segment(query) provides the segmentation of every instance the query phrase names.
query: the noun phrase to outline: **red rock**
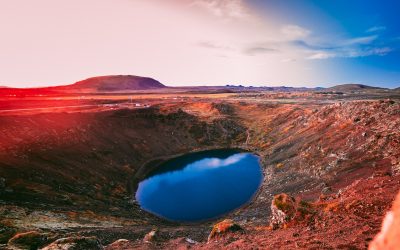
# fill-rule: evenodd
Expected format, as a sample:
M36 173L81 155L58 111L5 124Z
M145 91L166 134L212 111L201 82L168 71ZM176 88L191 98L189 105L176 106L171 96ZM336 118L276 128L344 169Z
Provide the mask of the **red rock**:
M143 242L146 243L150 243L155 241L157 237L157 232L159 232L155 229L154 229L148 233L144 236Z
M128 249L132 249L133 247L132 243L128 240L124 239L120 239L108 245L105 249L108 250L117 250Z
M99 241L96 237L69 237L67 238L62 238L55 241L49 245L43 248L42 250L77 250L83 249L98 250L102 250L103 248Z
M387 213L383 221L381 232L374 238L373 242L369 245L369 250L394 250L399 249L400 245L400 193L399 193L394 203L392 210Z
M208 242L225 234L228 232L233 232L238 231L243 229L237 224L233 222L234 221L230 219L226 219L214 225L212 230L208 238Z
M281 227L287 222L291 220L294 216L296 211L294 198L293 198L286 194L282 193L282 194L275 195L271 204L271 211L272 215L270 221L270 226L274 229Z
M12 249L36 249L45 243L45 242L47 238L46 236L36 231L29 231L31 232L19 233L15 235L9 240L7 245Z

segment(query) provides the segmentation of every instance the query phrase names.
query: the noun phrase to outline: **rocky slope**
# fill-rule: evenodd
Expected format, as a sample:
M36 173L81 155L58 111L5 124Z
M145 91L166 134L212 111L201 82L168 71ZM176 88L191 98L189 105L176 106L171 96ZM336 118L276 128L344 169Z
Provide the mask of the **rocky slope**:
M129 178L133 178L138 171L140 166L151 159L162 158L203 147L221 146L228 145L236 140L243 140L241 132L245 129L234 121L219 118L207 123L194 116L184 112L178 108L167 113L157 108L136 110L123 109L112 112L40 114L30 116L0 117L1 131L0 175L5 178L6 190L2 194L2 199L8 202L30 206L34 206L42 204L62 206L71 205L88 208L98 208L104 206L123 206L124 196L129 196L127 188Z

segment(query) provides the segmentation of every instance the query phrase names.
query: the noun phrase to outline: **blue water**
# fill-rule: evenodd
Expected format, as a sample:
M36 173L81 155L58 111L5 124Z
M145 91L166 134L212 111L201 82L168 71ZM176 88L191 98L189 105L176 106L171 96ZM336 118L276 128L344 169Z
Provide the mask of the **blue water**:
M239 207L248 202L255 195L262 181L262 173L259 161L259 157L253 154L230 149L228 150L215 150L189 154L175 158L164 163L160 166L145 179L139 183L136 198L140 205L143 209L158 216L172 221L187 222L194 222L218 217Z

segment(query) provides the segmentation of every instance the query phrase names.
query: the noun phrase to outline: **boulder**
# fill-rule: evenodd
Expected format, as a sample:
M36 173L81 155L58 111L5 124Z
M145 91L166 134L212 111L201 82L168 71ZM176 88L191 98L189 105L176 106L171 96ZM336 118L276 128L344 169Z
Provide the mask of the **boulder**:
M154 229L152 230L144 236L143 241L145 243L150 243L155 241L157 237L158 230L156 229Z
M271 229L286 228L286 227L301 223L309 224L313 219L318 210L314 204L304 201L300 199L296 199L284 193L273 196L274 197L271 204L271 214L270 225Z
M28 231L30 232L19 233L15 234L12 238L8 240L7 246L11 249L36 249L45 244L47 237L43 234L36 231Z
M108 247L104 248L107 250L116 250L127 249L131 249L133 248L132 244L129 240L125 239L119 239L114 242L106 246Z
M78 237L72 237L62 238L55 241L42 249L43 250L79 250L83 249L88 250L100 250L104 249L100 242L99 241L96 237L82 237L76 236Z
M192 244L197 244L198 242L189 238L186 237L185 240L187 243Z
M282 227L287 222L291 220L295 216L296 210L296 206L295 199L286 194L282 193L282 194L275 195L271 204L271 211L272 215L270 221L270 225L272 229L276 229Z
M384 218L381 230L379 234L375 236L374 240L370 243L369 250L392 250L399 249L400 243L400 192L395 201L391 211L388 212Z
M214 239L220 237L229 232L233 232L243 230L240 225L237 224L233 222L234 221L230 219L226 219L214 225L212 230L208 238L208 242L209 242Z

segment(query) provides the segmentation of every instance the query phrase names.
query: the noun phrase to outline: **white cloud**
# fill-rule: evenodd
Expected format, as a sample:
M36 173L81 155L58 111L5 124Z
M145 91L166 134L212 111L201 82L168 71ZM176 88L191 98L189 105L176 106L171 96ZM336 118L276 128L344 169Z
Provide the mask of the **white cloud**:
M357 49L356 48L339 51L332 52L328 52L320 51L312 54L306 59L320 59L339 58L350 58L363 57L376 55L377 56L383 56L391 52L392 50L391 48L387 47L384 47L380 48Z
M205 168L209 168L209 169L213 168L217 168L224 167L237 163L247 156L249 154L243 153L238 153L240 154L235 154L226 158L226 159L215 158L211 158L205 159L195 162L191 164L186 167L187 169L198 170L204 170Z
M278 52L278 50L272 46L264 45L256 45L249 47L244 50L244 53L248 55L256 55L261 54L274 53Z
M282 35L283 34L287 39L292 40L300 39L308 37L311 33L311 31L302 27L295 25L287 25L281 28Z
M308 57L307 59L326 59L336 57L336 55L332 53L322 52L318 52L316 53L315 53Z
M243 0L194 0L190 5L195 7L199 7L204 9L209 12L218 17L229 18L242 18L247 17L249 16L249 12Z
M358 37L350 38L338 38L332 37L327 41L320 40L319 43L313 43L314 37L308 37L299 41L294 42L296 46L301 47L307 51L308 55L305 59L310 59L314 60L318 59L341 58L351 58L373 56L384 56L393 51L393 48L384 43L388 40L380 39L378 35L371 35L369 36Z
M344 46L360 45L365 44L369 44L376 40L378 37L377 35L373 35L371 36L359 37L343 40L345 41L339 42L338 43L339 45Z
M374 26L370 28L365 31L369 33L373 32L377 32L386 30L386 27L384 26Z
M225 159L214 158L210 160L205 160L204 164L199 164L201 168L202 167L206 166L209 167L214 168L228 166L236 163L240 161L245 157L246 157L246 154L242 153L240 154L236 154Z
M386 55L392 51L393 51L393 49L388 47L384 47L380 48L374 48L363 51L361 53L360 52L358 56L364 56L375 55L382 56ZM357 54L356 55L357 57Z

